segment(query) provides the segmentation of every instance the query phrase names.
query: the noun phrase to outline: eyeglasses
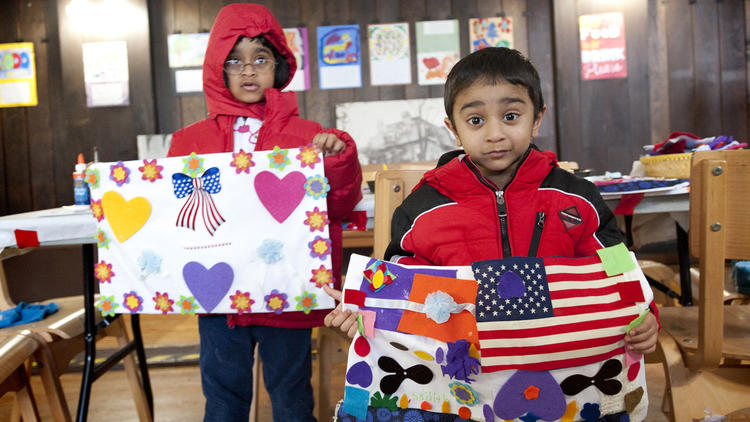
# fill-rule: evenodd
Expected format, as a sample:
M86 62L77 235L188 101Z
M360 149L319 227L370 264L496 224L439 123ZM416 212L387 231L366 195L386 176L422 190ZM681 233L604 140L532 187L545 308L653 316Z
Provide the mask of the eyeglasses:
M245 66L250 66L254 72L264 73L272 69L277 63L265 57L256 57L252 63L244 63L237 59L231 59L225 62L223 68L226 73L237 75L243 73L245 69Z

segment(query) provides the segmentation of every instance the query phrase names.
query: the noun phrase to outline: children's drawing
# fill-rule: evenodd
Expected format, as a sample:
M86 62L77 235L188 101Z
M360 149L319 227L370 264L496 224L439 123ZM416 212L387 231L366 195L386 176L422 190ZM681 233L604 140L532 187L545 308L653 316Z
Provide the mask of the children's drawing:
M460 51L458 25L458 20L443 20L439 21L416 22L417 42L417 61L418 79L420 85L439 85L444 83L450 70L460 58Z
M408 23L394 23L392 24L368 25L371 80L372 85L411 84L410 45Z
M335 26L322 26L317 28L319 73L321 89L361 87L361 51L358 25L337 25Z
M299 28L284 28L285 37L290 50L294 54L297 65L297 69L295 74L285 90L300 91L304 91L310 89L310 77L308 47L307 28L301 27Z
M207 313L308 312L334 307L334 302L321 288L332 283L331 248L326 198L329 187L324 171L322 157L307 146L302 148L232 153L203 154L147 160L92 164L88 174L111 176L91 178L92 207L99 222L96 239L99 251L95 272L103 298L97 305L101 313Z
M189 34L171 34L167 36L168 46L169 68L192 67L199 67L203 65L204 58L209 37L209 33L193 33Z
M513 48L513 41L512 18L508 17L492 17L490 18L473 18L469 20L470 47L472 52L488 47L502 47Z
M643 356L626 352L623 339L630 323L646 312L653 295L633 255L607 248L595 256L580 258L512 258L475 262L471 266L453 267L404 266L357 255L351 257L344 288L343 308L362 314L362 327L351 345L348 358L344 401L338 412L338 420L353 421L388 415L389 420L587 421L610 415L607 420L643 420L648 407Z

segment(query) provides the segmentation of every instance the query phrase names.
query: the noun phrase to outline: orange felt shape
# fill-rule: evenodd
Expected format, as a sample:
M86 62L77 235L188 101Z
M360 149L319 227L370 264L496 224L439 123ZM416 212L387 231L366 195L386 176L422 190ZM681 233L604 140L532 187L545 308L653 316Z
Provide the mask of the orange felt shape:
M148 200L142 197L136 197L127 201L118 193L114 191L106 191L102 197L102 206L105 217L108 221L110 226L118 241L122 243L129 238L144 226L150 216L151 210L151 206Z
M474 344L478 344L478 337L476 320L472 314L465 310L456 314L451 314L450 319L441 325L426 317L424 313L405 310L397 328L398 331L430 337L446 342L454 342L460 339L464 339ZM476 300L477 286L475 280L466 280L420 274L415 274L409 298L410 302L424 303L425 299L428 294L438 290L442 291L453 297L457 304L469 303L474 304Z

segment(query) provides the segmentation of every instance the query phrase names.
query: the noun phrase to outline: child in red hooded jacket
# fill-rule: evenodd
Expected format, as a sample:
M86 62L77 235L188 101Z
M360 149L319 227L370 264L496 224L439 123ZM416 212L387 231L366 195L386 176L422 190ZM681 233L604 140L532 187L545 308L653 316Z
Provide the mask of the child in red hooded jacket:
M324 153L325 174L331 187L327 197L330 235L333 247L333 273L338 286L342 255L342 217L348 214L361 198L361 172L354 141L347 133L334 129L323 130L318 123L300 118L295 93L279 91L291 81L296 68L295 58L287 46L282 28L266 7L253 4L232 4L221 9L211 30L203 68L203 82L209 117L174 133L169 156L187 155L192 152L207 153L268 150L277 145L283 148L295 148L312 143ZM264 382L271 399L274 421L313 421L313 396L311 384L311 327L320 326L327 311L313 311L308 314L293 312L280 314L206 315L198 316L201 343L200 364L203 391L206 401L204 421L247 421L252 397L252 377L253 353L256 342L263 362Z

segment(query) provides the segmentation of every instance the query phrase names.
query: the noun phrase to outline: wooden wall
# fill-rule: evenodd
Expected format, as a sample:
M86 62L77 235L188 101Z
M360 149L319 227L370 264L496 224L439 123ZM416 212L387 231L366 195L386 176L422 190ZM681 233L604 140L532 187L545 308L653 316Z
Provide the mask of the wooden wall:
M315 51L315 28L320 25L359 23L363 41L367 24L408 20L413 35L415 21L452 18L460 19L462 54L468 53L468 18L506 14L514 19L515 46L529 56L540 72L548 110L537 144L558 152L561 159L578 161L583 166L603 170L629 170L631 161L637 158L643 144L661 141L673 130L691 132L701 136L724 134L748 140L748 72L746 47L750 17L750 0L610 0L606 2L587 0L263 0L284 26L307 26L312 51ZM126 0L140 14L128 20L128 32L111 34L89 33L73 25L64 8L71 0L6 0L0 19L0 42L34 41L40 106L0 109L0 215L64 205L72 202L71 171L78 152L84 152L89 160L95 144L103 161L136 159L136 134L147 133L169 133L206 115L203 95L177 95L174 91L173 71L168 68L166 38L171 33L207 32L225 0ZM597 81L581 81L580 72L577 15L618 10L624 12L627 42L628 78ZM81 42L126 39L130 74L130 107L86 108L82 71ZM328 127L335 125L334 104L342 102L442 97L442 86L408 86L369 87L369 70L365 43L362 89L318 90L316 56L311 55L311 90L298 94L301 114ZM412 45L413 78L416 82L416 47Z

